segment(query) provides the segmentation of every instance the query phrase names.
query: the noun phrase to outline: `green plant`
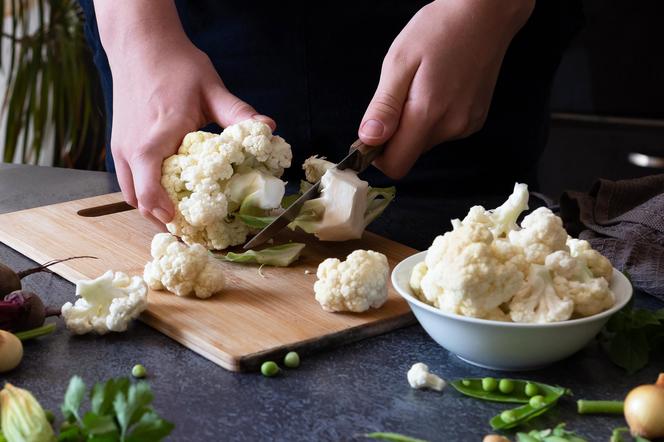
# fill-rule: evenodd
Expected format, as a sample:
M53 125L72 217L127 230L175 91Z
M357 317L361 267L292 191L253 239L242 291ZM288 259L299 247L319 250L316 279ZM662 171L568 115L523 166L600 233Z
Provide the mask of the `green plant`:
M8 14L8 32L3 32L0 38L1 44L8 40L10 49L9 60L0 53L0 67L7 70L7 86L0 111L6 126L3 160L7 162L37 163L46 148L45 144L52 133L53 166L58 166L97 169L103 169L105 150L105 121L101 107L102 95L97 73L83 33L83 16L76 0L0 0L0 10Z

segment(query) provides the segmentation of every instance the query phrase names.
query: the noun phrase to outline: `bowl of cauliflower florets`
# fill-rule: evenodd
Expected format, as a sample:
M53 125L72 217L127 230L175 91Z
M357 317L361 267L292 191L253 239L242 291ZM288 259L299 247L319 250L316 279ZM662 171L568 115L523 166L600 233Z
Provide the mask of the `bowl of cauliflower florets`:
M572 238L567 234L560 218L547 208L541 207L526 215L519 225L516 220L528 207L529 193L526 185L517 183L512 194L504 204L491 211L479 206L472 207L464 220L452 220L453 230L436 237L428 250L409 257L396 266L392 274L392 283L401 296L405 298L421 325L436 342L469 363L487 368L503 370L520 370L535 369L562 359L581 349L599 332L610 316L624 306L631 298L632 288L628 279L586 241Z

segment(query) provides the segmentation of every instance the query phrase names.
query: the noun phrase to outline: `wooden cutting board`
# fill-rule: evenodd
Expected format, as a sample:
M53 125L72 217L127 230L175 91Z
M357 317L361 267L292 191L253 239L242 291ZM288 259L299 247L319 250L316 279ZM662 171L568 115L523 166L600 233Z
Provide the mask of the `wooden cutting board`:
M212 298L179 297L167 292L150 291L149 308L140 318L146 323L194 351L227 369L235 371L251 370L267 358L279 358L288 351L295 350L305 353L377 335L413 323L414 319L407 304L390 285L388 302L380 309L358 314L324 312L314 298L313 287L317 265L327 257L343 258L353 250L361 248L383 252L388 258L391 268L417 250L368 232L361 240L338 243L320 242L311 236L286 232L276 239L276 244L291 240L308 243L300 260L289 268L263 267L261 277L256 266L225 263L228 289ZM109 269L142 276L144 264L150 260L150 241L159 230L134 209L95 217L80 217L79 211L122 201L120 193L106 195L0 215L0 241L37 262L79 255L92 255L100 258L76 260L50 267L54 272L73 282L97 277ZM66 299L74 301L73 289Z

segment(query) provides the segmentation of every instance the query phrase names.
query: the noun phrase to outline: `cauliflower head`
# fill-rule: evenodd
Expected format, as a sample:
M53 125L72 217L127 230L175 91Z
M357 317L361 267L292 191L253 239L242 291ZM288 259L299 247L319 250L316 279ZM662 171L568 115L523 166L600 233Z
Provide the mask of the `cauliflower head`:
M538 323L547 323L567 320L571 317L574 310L574 300L569 296L559 293L556 289L549 270L545 265L531 264L526 284L514 297L509 303L510 316L513 322Z
M602 277L608 281L611 280L613 272L613 267L610 261L600 253L592 248L589 242L585 240L575 239L568 236L567 243L571 255L584 263L595 277Z
M522 271L525 265L519 248L509 246L504 243L495 244L493 236L488 227L480 223L470 222L461 224L454 230L436 238L427 253L425 261L428 270L421 280L421 290L426 301L447 312L476 317L485 317L502 304L508 301L520 290L524 283L524 275Z
M188 244L200 244L210 249L222 249L245 242L250 230L236 214L263 215L265 210L278 208L285 191L285 183L279 179L285 168L290 167L292 156L291 148L281 137L272 135L270 127L258 120L247 120L228 127L219 135L200 131L186 134L176 154L169 157L163 162L161 183L176 207L174 219L166 226L171 233L180 237Z
M561 218L557 216L549 209L544 207L540 207L525 217L522 222L520 230L513 230L508 233L509 241L513 244L522 248L528 262L543 265L547 255L558 250L568 250L566 243L568 235L563 226Z
M363 312L371 308L380 308L386 301L388 296L387 287L389 271L388 261L385 255L371 250L354 250L344 262L334 258L329 258L320 263L317 270L317 280L314 285L315 298L321 305L324 310L335 312L342 311Z
M109 271L96 279L78 281L76 285L76 294L79 298L73 305L70 301L63 305L61 313L68 329L77 334L84 334L93 331L99 334L104 334L110 331L119 332L125 331L131 321L139 316L148 307L147 296L147 286L140 276L129 277L126 273Z
M179 296L186 296L194 294L197 298L207 298L221 291L225 286L224 269L223 264L206 250L200 243L189 246L178 241L177 237L167 233L161 233L154 236L151 245L151 255L153 259L145 265L143 278L151 290L167 290Z

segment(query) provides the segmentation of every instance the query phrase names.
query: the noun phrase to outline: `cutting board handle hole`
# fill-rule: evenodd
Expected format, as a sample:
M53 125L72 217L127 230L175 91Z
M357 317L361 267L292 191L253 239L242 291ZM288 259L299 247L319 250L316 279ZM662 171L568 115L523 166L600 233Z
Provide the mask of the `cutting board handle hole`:
M97 217L132 210L135 208L126 203L127 202L122 201L93 207L79 210L77 213L79 216L86 217Z

